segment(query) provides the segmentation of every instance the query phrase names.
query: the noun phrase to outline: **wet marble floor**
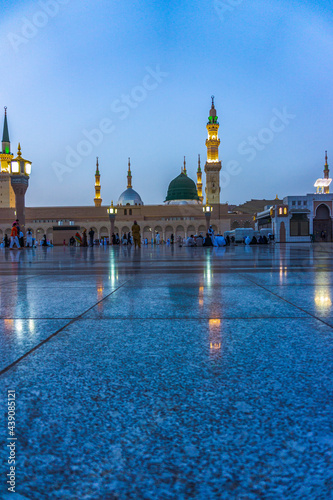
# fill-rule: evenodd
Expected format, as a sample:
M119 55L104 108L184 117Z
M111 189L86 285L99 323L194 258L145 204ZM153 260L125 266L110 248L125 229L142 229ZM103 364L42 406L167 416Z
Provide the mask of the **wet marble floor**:
M140 250L124 248L42 248L17 251L0 250L0 401L1 407L0 498L91 500L134 499L333 499L333 406L332 402L333 348L333 246L329 244L215 248L144 247ZM7 491L7 389L16 392L16 496Z

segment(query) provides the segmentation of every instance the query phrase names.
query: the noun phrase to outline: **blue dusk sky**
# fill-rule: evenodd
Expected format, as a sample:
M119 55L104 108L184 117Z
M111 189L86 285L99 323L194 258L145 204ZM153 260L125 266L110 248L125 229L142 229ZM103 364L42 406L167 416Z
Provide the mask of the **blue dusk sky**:
M158 204L164 201L169 182L180 173L185 154L188 174L195 181L199 153L203 169L206 158L206 125L213 93L220 125L221 202L241 203L252 198L271 198L313 192L313 182L322 175L326 148L333 167L333 7L331 1L229 0L173 2L148 1L72 0L8 1L1 0L0 54L1 60L0 107L7 106L10 137L14 154L20 140L23 157L32 161L33 165L26 201L28 206L64 205L93 205L96 155L100 165L103 205L117 199L126 186L127 158L131 157L133 186L140 194L145 204Z

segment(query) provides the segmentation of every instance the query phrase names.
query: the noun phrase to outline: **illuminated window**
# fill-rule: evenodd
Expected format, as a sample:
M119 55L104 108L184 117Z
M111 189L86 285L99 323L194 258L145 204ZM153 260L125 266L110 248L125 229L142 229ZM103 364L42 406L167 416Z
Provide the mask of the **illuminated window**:
M287 208L285 206L284 211L285 216L287 213Z
M282 207L280 207L279 210L279 215L282 215L283 211L282 212Z

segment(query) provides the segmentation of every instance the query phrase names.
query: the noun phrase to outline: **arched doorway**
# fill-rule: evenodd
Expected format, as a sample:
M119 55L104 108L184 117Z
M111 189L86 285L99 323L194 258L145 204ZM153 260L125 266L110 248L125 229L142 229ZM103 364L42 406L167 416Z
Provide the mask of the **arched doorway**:
M282 243L285 243L286 241L286 234L285 223L282 221L280 225L280 241L278 242Z
M148 226L145 226L143 229L143 238L148 240L148 243L151 243L152 233L152 228Z
M317 207L315 219L314 217L313 222L313 232L315 241L332 241L332 223L328 206L326 204L322 204Z
M185 236L185 231L183 226L179 225L178 227L177 225L176 232L176 237L180 236L182 238L186 237Z
M165 230L165 236L166 240L169 239L171 239L171 234L174 234L174 231L172 226L167 226Z

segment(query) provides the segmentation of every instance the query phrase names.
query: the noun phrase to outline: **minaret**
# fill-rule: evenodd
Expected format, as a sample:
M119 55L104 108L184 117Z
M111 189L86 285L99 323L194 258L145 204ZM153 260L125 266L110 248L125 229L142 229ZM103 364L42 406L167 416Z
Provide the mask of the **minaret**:
M8 130L7 115L7 107L5 107L4 122L2 140L2 146L0 152L0 208L15 208L15 194L13 189L11 185L11 181L10 177L11 173L11 162L14 158L14 155L10 151L10 143Z
M128 165L127 182L127 188L132 188L132 176L130 168L130 158L128 158Z
M100 194L101 189L100 180L100 176L99 167L98 156L96 159L96 163L95 182L95 197L94 199L95 207L100 207L102 203L101 195Z
M197 179L197 192L201 203L203 202L202 189L202 174L200 160L200 153L198 156L198 160Z
M186 158L184 155L184 161L183 166L182 173L187 176L186 163Z
M206 203L211 204L220 204L220 177L219 173L221 169L221 163L219 159L218 149L220 144L220 140L218 137L218 131L219 127L218 118L216 115L216 110L214 104L214 96L212 96L212 103L207 125L208 137L206 141L207 153L207 160L205 165L206 181L206 186L205 190L206 194Z
M25 194L27 190L29 183L29 178L31 171L31 162L22 158L21 149L20 143L19 142L18 147L17 157L13 160L12 167L12 172L10 178L11 182L11 186L15 194L15 204L16 216L19 220L21 231L25 234ZM13 168L15 164L16 168Z
M5 107L4 110L5 110L4 123L2 141L2 153L5 154L10 154L10 143L8 130L7 115L7 107Z
M327 151L325 151L325 158L324 175L324 179L329 179L329 166L327 161L328 161ZM329 186L325 186L327 187L324 187L324 193L327 194L329 193Z

